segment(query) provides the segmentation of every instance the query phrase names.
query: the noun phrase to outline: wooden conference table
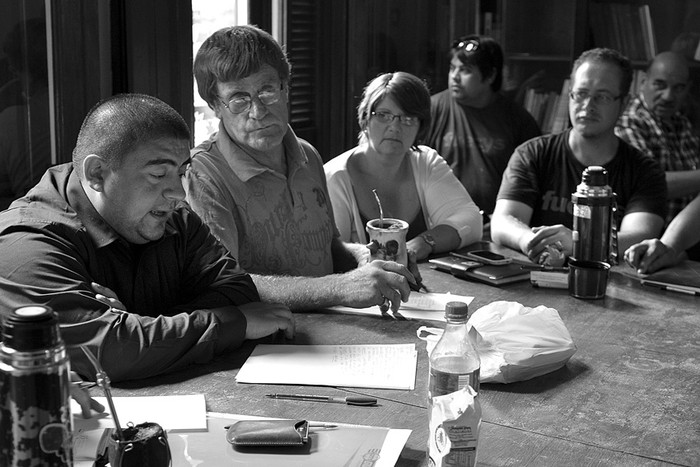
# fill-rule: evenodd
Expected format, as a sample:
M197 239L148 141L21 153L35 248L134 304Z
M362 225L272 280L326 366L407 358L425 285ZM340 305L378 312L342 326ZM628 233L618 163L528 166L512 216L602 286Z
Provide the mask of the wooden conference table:
M470 306L475 310L495 300L516 301L528 307L544 305L557 309L578 349L564 368L529 381L507 384L482 384L480 398L484 413L477 458L479 466L565 466L596 465L615 466L700 465L700 297L642 287L636 280L613 273L605 299L588 301L571 298L565 290L533 288L528 281L497 287L457 279L448 274L430 269L427 264L420 264L424 282L432 292L449 292L476 297ZM283 418L305 418L310 420L413 429L398 462L399 466L426 466L428 358L424 342L415 336L419 326L443 327L437 322L401 321L364 316L308 312L296 314L296 344L358 344L415 342L419 353L415 391L370 390L243 384L236 383L234 377L255 344L251 342L234 355L222 357L206 365L196 366L171 374L113 386L114 396L193 394L204 393L208 411ZM373 395L380 399L377 407L358 407L335 404L265 399L264 394L275 392L334 395L357 393Z

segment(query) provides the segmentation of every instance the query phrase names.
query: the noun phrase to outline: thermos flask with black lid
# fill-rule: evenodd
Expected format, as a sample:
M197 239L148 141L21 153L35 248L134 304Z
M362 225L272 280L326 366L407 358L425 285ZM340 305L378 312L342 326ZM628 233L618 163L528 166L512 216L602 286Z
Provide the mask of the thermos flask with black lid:
M600 166L589 166L583 171L582 181L577 187L577 191L572 194L573 212L573 258L577 260L610 262L610 246L614 198L614 194L608 183L608 173L606 169Z
M50 308L42 306L27 306L16 309L2 318L2 342L0 346L0 466L73 466L72 425L70 403L70 370L65 345L60 335L57 316Z

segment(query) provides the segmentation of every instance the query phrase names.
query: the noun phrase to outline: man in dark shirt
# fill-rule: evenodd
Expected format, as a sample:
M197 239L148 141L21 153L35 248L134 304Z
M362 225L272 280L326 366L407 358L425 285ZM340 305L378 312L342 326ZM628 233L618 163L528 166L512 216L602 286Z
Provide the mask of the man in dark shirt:
M450 51L451 58L447 89L431 97L431 123L426 144L435 149L443 156L481 210L489 217L493 211L503 172L514 149L520 144L542 134L535 120L524 108L500 93L503 77L503 54L500 46L492 37L471 35L456 40Z
M5 313L24 304L48 305L58 313L63 337L70 348L73 369L86 378L96 373L77 346L85 345L93 351L113 381L150 376L211 359L214 355L239 346L243 340L263 337L282 329L291 338L294 330L292 314L285 306L259 303L259 295L249 276L236 270L236 261L199 218L183 202L185 195L181 180L189 161L189 131L183 119L168 105L152 97L132 94L109 98L92 109L83 123L73 154L73 162L49 169L36 187L0 214L0 312Z
M627 101L633 71L628 59L612 49L595 49L584 52L576 61L572 69L569 114L573 128L562 133L537 138L524 143L515 150L504 173L491 226L492 239L496 242L521 251L537 262L549 245L561 245L564 255L571 256L573 246L572 234L573 214L571 195L581 181L583 170L589 166L604 166L609 173L609 184L617 195L618 211L618 244L620 253L639 241L656 236L660 233L665 213L666 186L662 169L657 162L645 156L615 135L614 126Z

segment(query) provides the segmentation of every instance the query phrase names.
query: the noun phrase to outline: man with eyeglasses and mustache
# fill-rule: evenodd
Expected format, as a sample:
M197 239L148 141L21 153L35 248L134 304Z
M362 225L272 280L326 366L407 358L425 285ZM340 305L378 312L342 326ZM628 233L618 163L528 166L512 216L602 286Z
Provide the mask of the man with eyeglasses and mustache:
M283 330L289 339L294 335L294 319L287 306L262 303L251 278L237 269L236 261L200 219L184 204L185 194L181 179L190 160L190 132L184 120L174 109L154 97L137 94L122 94L98 103L83 120L71 162L50 168L37 185L0 215L0 315L23 305L47 305L58 314L62 336L68 345L72 369L85 378L94 379L95 370L78 345L88 346L112 381L139 379L211 360L214 356L240 346L244 339L257 339Z
M450 51L448 89L431 96L431 124L425 144L437 150L443 157L485 215L485 224L493 211L503 172L514 149L522 143L542 134L535 120L523 107L501 93L504 61L501 47L494 39L487 36L469 35L460 38L454 42Z
M264 301L282 303L294 310L321 308L336 305L359 307L379 305L383 311L399 309L401 302L408 299L411 284L416 285L414 275L405 267L392 261L376 261L366 264L370 252L364 245L341 242L335 223L321 158L315 148L295 135L289 124L288 100L290 67L283 50L270 34L256 27L246 25L221 29L205 40L195 58L194 71L199 93L220 120L219 131L192 151L192 163L185 180L188 201L238 260L241 267L251 275Z
M539 262L543 253L550 253L553 244L567 257L571 255L573 246L572 235L573 211L571 196L580 182L585 168L591 166L603 166L608 171L608 183L616 194L617 210L615 221L617 225L619 253L643 239L657 236L661 231L665 214L666 183L660 165L615 135L614 131L615 123L625 107L632 79L632 70L629 60L618 52L610 49L592 49L583 53L574 63L570 79L569 115L573 127L561 133L537 138L518 147L513 154L504 173L491 226L491 234L494 241L526 253L534 262Z

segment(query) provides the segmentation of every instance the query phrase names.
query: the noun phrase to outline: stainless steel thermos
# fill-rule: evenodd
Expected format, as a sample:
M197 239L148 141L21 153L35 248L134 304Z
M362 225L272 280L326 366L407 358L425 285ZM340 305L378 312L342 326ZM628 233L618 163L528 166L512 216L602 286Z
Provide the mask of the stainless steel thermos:
M60 336L57 316L51 309L41 306L29 306L19 308L4 316L2 327L2 342L0 346L0 466L69 466L73 465L72 450L72 425L70 405L70 368L65 346Z
M572 194L573 212L573 258L577 260L594 261L601 261L606 262L610 261L610 246L612 230L614 197L614 193L608 183L608 173L606 169L600 166L589 166L583 172L582 181L577 187L577 191Z

